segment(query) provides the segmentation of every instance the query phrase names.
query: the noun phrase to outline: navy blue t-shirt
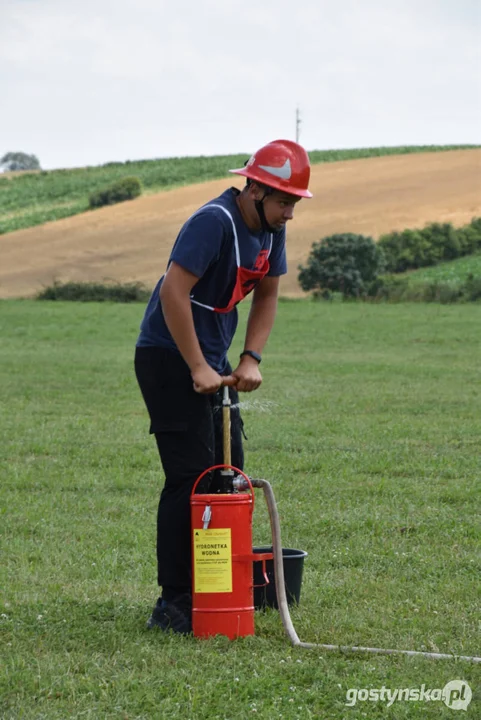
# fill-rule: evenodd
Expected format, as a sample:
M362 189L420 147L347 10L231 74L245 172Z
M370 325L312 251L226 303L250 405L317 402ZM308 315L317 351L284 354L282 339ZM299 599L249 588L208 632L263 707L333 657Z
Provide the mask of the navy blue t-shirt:
M260 251L270 249L269 259L270 267L268 276L279 276L287 272L285 248L285 229L273 234L262 231L255 233L250 230L245 223L236 202L237 189L231 188L201 208L189 218L180 231L169 258L169 264L173 261L200 278L191 290L192 308L195 329L203 353L208 363L219 372L224 372L227 361L227 352L234 336L237 325L237 309L224 313L215 312L204 306L223 308L228 306L236 282L237 266L235 241L232 220L236 229L241 266L253 270ZM162 276L155 287L146 309L137 343L138 347L157 346L179 351L165 323L159 296L159 291L163 280Z

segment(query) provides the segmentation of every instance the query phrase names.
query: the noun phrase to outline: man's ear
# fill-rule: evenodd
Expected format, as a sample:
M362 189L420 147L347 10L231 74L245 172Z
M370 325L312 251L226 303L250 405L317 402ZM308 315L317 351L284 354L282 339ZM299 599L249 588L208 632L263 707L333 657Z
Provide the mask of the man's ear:
M264 195L264 191L255 181L251 181L249 185L249 191L250 191L249 195L254 201L258 201L262 199Z

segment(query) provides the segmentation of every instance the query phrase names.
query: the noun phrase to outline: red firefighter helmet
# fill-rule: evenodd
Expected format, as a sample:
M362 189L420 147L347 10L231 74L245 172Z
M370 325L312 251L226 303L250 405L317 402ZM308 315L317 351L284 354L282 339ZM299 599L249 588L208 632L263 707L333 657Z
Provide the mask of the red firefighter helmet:
M230 172L240 175L279 191L300 197L311 198L312 194L308 189L310 174L310 165L307 153L301 145L289 140L276 140L260 148L249 160L244 168L230 170Z

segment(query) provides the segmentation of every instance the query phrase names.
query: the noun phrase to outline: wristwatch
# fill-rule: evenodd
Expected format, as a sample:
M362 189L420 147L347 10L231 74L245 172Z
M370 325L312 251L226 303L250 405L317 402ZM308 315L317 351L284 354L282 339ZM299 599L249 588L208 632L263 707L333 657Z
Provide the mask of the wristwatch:
M256 360L258 364L260 364L262 360L262 358L260 354L254 351L250 350L244 350L240 355L241 358L246 355L250 356L251 357Z

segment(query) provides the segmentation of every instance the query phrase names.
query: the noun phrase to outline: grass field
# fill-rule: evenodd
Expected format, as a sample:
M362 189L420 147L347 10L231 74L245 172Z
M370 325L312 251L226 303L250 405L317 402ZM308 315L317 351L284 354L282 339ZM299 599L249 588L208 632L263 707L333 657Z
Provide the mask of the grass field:
M101 166L0 176L0 234L56 220L85 212L89 207L88 199L90 194L126 176L137 176L148 193L182 185L224 177L228 168L243 166L248 153L225 156L169 158L165 159L132 161L121 163L111 163ZM311 163L331 162L348 159L469 148L477 146L454 145L450 146L404 146L321 151L316 149L310 153Z
M145 621L156 596L154 551L156 507L161 480L157 455L132 370L133 347L144 306L4 301L0 303L0 437L2 564L0 714L2 720L129 719L210 720L322 718L452 718L453 711L440 702L362 702L346 707L348 688L442 688L450 680L463 678L474 692L468 718L480 712L480 665L402 657L354 656L290 648L276 612L256 615L256 637L230 642L222 638L205 641L167 636L145 630ZM324 304L305 301L284 301L263 362L265 385L254 395L245 396L246 470L273 482L281 517L284 546L308 550L300 607L292 612L296 630L304 641L377 646L479 655L479 450L481 439L481 361L480 308L475 306ZM259 495L254 523L255 543L269 541L268 518ZM239 350L247 310L244 306L232 359Z

